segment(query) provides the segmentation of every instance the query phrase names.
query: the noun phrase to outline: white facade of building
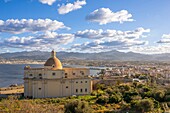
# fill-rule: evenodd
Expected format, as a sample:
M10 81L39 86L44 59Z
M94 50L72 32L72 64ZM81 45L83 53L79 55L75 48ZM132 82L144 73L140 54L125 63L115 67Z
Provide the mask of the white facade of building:
M54 51L52 51L51 56L45 63L43 68L32 68L28 66L27 65L24 69L24 95L25 97L36 98L45 98L62 97L76 95L83 95L90 94L92 91L92 81L90 75L89 77L90 73L89 69L85 68L62 68L62 65L60 61L56 56Z

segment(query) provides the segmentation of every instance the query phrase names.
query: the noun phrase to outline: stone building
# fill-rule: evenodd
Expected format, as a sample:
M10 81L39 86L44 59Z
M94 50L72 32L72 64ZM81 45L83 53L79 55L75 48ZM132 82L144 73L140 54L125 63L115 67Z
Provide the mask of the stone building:
M63 97L75 95L83 95L90 94L92 91L92 81L90 75L89 77L90 73L89 69L85 68L63 68L61 63L59 59L56 56L55 50L51 52L51 57L46 61L43 68L31 68L30 66L26 66L24 69L24 95L25 97L34 98L44 98Z

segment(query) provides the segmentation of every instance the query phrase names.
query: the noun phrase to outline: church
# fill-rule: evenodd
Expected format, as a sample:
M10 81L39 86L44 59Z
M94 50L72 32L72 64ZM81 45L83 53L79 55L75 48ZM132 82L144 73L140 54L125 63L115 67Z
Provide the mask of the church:
M87 68L63 68L62 64L58 58L56 56L56 52L53 50L51 53L51 57L45 62L44 67L40 68L32 68L29 66L25 66L24 69L24 96L30 98L48 98L63 97L75 95L83 95L90 94L92 91L92 80L90 76L90 70Z

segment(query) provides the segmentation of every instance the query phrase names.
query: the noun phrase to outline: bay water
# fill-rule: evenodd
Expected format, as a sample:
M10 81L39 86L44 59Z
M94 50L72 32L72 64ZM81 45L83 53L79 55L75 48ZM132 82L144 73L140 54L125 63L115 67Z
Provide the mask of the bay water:
M43 67L43 65L41 64L0 64L0 87L7 87L11 85L12 84L23 84L24 71L24 67L27 65L30 65L32 68L37 67L35 68ZM100 73L100 70L90 69L90 75L96 75L99 71ZM80 67L78 66L70 66L73 67Z

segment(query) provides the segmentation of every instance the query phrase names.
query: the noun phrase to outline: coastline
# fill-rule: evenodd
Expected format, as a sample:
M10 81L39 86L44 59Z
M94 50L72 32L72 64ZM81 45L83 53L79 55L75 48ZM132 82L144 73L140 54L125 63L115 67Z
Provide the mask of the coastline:
M24 93L24 85L22 84L23 85L12 86L12 85L8 87L1 87L0 90L0 95L6 95L15 94L19 94Z
M4 61L0 61L0 64L44 64L44 61L40 61L30 60L2 60Z

